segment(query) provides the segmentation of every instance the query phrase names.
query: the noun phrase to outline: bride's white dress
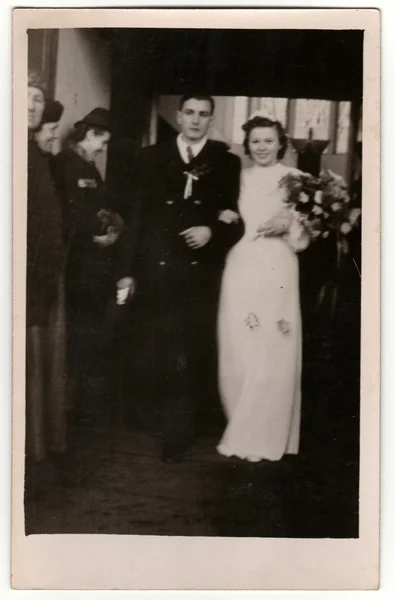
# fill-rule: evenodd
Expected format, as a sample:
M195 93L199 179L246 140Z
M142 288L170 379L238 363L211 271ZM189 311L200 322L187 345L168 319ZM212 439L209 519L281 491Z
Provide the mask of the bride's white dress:
M263 459L280 460L285 453L298 454L301 408L301 321L299 297L299 280L297 252L306 248L310 240L295 217L287 236L256 239L257 228L284 208L283 199L284 191L279 189L279 181L288 171L297 171L278 163L269 167L254 166L243 171L239 208L246 229L242 239L229 253L223 277L218 320L219 362L219 380L221 396L228 423L222 439L217 449L221 454L254 461Z

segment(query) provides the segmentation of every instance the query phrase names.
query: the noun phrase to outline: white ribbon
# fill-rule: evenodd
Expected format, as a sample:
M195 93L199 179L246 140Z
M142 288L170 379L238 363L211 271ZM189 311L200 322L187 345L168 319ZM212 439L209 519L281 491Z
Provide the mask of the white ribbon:
M199 177L190 172L186 171L185 170L184 175L186 175L187 179L184 192L184 199L188 198L192 195L192 191L193 181L197 181Z

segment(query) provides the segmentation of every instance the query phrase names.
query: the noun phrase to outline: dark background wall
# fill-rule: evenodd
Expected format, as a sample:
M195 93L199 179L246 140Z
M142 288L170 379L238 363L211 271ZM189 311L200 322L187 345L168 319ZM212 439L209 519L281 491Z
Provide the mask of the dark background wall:
M111 109L116 133L109 154L108 172L109 184L116 182L118 194L127 188L127 179L132 172L134 155L141 146L149 128L152 100L156 96L162 94L206 93L217 96L249 96L322 99L353 102L354 128L357 132L362 95L363 69L363 30L212 30L190 29L103 29L98 31L111 53L112 72L111 89Z

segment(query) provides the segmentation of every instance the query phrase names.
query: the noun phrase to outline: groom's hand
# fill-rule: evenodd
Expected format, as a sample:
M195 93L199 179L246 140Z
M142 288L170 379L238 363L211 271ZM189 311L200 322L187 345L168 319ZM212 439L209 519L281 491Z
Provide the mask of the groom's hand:
M198 249L206 245L210 240L212 236L212 232L210 228L206 226L195 226L181 232L180 235L184 237L184 239L188 246L194 249Z

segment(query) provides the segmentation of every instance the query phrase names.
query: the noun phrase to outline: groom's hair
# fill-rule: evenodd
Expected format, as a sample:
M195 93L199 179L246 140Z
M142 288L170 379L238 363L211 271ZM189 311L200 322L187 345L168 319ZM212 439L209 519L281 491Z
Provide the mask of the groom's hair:
M192 94L188 95L185 95L180 98L179 105L179 110L181 111L184 105L188 100L193 99L201 101L205 101L209 102L211 110L211 115L213 115L215 110L215 102L212 96L206 95L197 95Z

